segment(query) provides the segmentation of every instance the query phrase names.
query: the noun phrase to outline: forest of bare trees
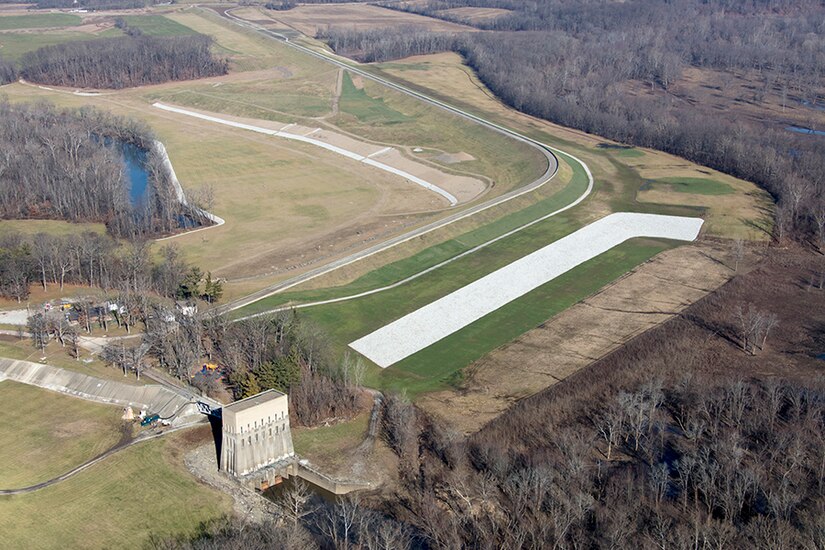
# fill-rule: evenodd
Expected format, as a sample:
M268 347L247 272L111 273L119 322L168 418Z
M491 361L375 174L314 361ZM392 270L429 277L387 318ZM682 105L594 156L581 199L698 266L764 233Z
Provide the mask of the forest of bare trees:
M759 268L739 276L718 292L689 307L683 315L647 332L590 367L540 393L520 401L477 432L466 437L400 395L385 396L379 435L397 458L398 481L381 492L325 501L298 486L285 490L277 500L283 515L260 527L237 521L209 526L204 536L189 540L158 541L157 548L203 549L210 548L474 548L612 548L617 550L763 548L778 550L819 550L825 543L825 385L821 375L821 360L814 357L825 341L825 294L816 284L799 291L800 280L816 280L823 266L799 249L772 253ZM774 328L759 338L760 353L755 356L746 341L753 334L739 325L745 309ZM801 311L813 310L803 331L794 323Z
M60 219L75 222L102 222L114 236L128 238L176 231L184 224L193 225L208 223L201 210L181 204L163 164L164 160L154 145L154 135L144 124L89 108L77 110L58 110L46 103L15 105L0 101L0 218L36 218ZM145 152L144 168L148 175L147 189L141 201L130 201L129 190L130 186L123 157L117 148L121 144L129 144Z
M226 60L215 58L210 50L212 39L205 35L161 37L135 34L116 38L71 42L57 46L47 46L24 55L21 61L20 75L28 80L40 83L72 87L117 89L178 80L196 79L226 74L228 67Z
M0 85L2 85L13 82L17 79L17 69L14 63L10 61L4 59L0 55Z
M189 265L175 246L167 246L160 249L158 261L153 261L149 251L149 242L140 240L124 243L120 243L110 236L90 231L66 235L52 235L45 233L28 235L12 231L4 231L0 238L0 296L19 301L28 299L32 286L53 287L63 290L65 285L74 284L117 293L153 294L160 297L175 299L200 298L206 300L220 298L220 291L205 284L212 279L210 274L205 274L197 267ZM217 282L211 281L214 288Z
M639 0L626 2L541 0L533 3L504 0L434 0L427 2L390 2L385 6L480 26L485 32L468 32L449 36L420 29L407 33L331 29L321 35L340 53L363 60L378 61L451 49L460 53L488 87L508 104L526 113L623 142L663 150L760 184L778 201L776 238L817 236L821 240L825 214L825 141L787 133L784 127L700 111L666 93L688 66L756 76L752 96L745 99L758 106L768 93L778 94L813 110L822 107L825 70L825 9L819 1L788 1L726 2ZM444 9L469 6L493 7L509 10L504 16L471 23ZM635 81L658 91L649 95L631 93L627 86Z
M341 361L336 361L324 332L310 321L293 312L282 313L252 318L232 323L221 317L208 317L203 321L202 335L199 339L203 344L202 354L226 366L225 377L236 398L246 397L271 388L290 394L290 414L295 425L313 426L325 421L349 419L362 408L361 389L365 369L363 363L346 357Z

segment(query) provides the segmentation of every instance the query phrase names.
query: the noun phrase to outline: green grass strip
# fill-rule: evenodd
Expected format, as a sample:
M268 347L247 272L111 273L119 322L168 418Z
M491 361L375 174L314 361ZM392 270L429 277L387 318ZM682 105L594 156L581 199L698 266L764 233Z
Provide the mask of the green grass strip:
M11 16L4 16L0 17L0 30L7 30L56 27L79 26L82 22L82 17L73 14L53 13L40 14Z

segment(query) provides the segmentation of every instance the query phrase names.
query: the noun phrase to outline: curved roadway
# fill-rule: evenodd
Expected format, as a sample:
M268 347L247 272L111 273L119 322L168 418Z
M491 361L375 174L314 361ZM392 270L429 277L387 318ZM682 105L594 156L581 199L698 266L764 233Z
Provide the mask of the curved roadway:
M360 260L391 248L420 236L508 201L537 189L551 180L558 172L558 160L553 151L565 154L580 164L588 176L588 185L584 193L565 207L472 249L388 287L368 292L373 293L400 285L523 229L575 206L585 199L593 189L593 177L586 164L574 156L510 129L401 85L353 66L335 57L292 42L284 35L239 18L228 11L217 14L238 25L283 43L290 47L407 95L471 121L535 148L543 154L547 161L547 169L539 178L524 186L487 201L453 214L344 257L275 284L217 308L218 312L225 313L235 310ZM357 296L344 298L351 299Z

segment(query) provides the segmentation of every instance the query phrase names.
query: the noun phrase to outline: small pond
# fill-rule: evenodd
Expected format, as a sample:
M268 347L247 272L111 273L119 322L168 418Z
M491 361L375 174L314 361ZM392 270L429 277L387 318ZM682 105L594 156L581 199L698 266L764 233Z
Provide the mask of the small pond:
M132 144L119 142L116 146L126 165L126 172L129 182L129 195L132 205L137 205L142 201L146 194L148 183L148 173L145 168L147 152Z

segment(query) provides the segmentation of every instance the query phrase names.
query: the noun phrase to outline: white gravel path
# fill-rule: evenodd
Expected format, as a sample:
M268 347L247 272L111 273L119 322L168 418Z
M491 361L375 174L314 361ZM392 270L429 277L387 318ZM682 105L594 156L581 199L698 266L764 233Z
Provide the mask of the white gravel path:
M323 141L308 137L309 136L284 132L284 130L295 124L288 124L279 130L275 130L229 120L171 106L157 102L152 105L160 109L242 129L264 134L307 143L320 147L359 162L370 165L381 170L400 176L418 185L436 193L448 200L451 206L455 206L459 201L451 193L437 186L407 172L374 160L368 156L361 155Z
M638 213L616 213L607 216L553 243L467 285L351 343L350 347L362 354L384 369L423 349L589 260L634 237L650 237L689 241L695 240L703 223L703 219Z

